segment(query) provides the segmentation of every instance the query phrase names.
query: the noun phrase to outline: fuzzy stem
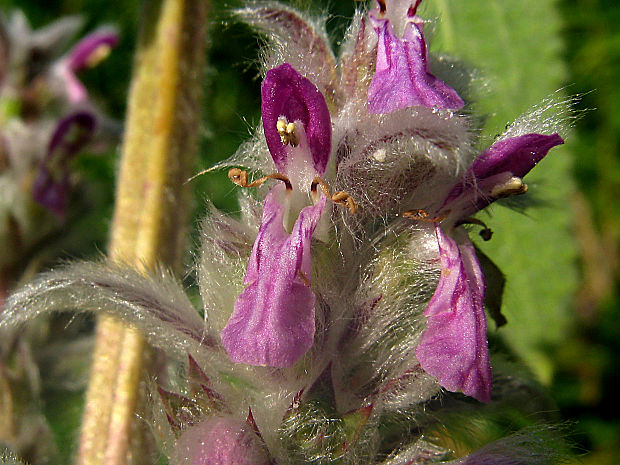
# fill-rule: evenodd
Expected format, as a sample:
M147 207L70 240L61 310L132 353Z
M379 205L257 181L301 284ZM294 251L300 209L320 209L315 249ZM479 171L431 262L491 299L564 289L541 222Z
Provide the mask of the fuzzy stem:
M175 267L179 264L185 237L185 221L190 200L184 182L189 176L196 150L196 137L200 111L202 76L205 52L206 0L154 0L144 2L141 31L135 59L126 126L109 251L110 259L126 262L146 269L160 263ZM129 447L139 390L139 383L147 347L141 334L112 317L102 316L98 322L94 355L86 401L77 464L82 465L120 465L128 463L130 454ZM133 457L138 464L146 460L137 452Z

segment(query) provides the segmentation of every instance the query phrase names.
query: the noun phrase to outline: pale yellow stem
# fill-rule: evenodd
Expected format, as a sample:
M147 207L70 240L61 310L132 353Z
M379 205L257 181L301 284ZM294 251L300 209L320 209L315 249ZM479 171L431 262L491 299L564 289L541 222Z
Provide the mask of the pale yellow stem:
M184 181L189 177L195 152L205 46L206 0L152 0L145 2L139 43L137 49L129 100L127 122L117 189L116 207L112 226L109 250L111 259L123 261L144 269L163 263L174 267L178 262L183 248L188 196L183 187ZM98 323L95 350L85 408L77 465L125 465L132 454L136 463L141 463L139 452L130 453L129 449L143 363L147 347L141 334L112 317L101 316Z

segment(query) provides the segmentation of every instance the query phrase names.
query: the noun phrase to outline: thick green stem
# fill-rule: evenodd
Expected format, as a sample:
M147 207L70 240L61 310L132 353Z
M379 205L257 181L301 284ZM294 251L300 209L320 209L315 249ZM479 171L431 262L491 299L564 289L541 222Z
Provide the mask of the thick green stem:
M186 221L190 199L184 183L190 174L196 150L196 138L199 119L205 50L206 0L151 0L144 3L141 33L137 49L129 100L129 105L109 251L110 259L124 261L135 266L148 268L160 263L177 268L184 244ZM111 317L104 316L99 319L77 463L81 465L120 465L128 463L130 455L133 463L140 463L142 454L129 450L142 369L148 349L141 334Z

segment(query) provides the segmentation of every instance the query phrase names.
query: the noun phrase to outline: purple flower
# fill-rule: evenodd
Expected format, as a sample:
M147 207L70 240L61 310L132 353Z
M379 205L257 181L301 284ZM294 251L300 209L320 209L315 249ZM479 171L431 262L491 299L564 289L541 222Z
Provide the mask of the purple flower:
M319 220L326 200L325 196L314 206L305 207L301 212L290 235L284 230L283 223L284 207L277 198L285 194L283 186L276 186L269 193L264 203L262 222L250 259L244 282L249 285L236 299L234 312L227 325L221 333L222 342L233 362L280 367L292 366L312 345L315 330L314 311L315 296L309 286L310 270L310 246L311 238Z
M443 109L460 109L465 104L455 91L431 74L427 49L423 33L424 21L415 14L421 0L377 0L378 7L370 12L370 19L378 36L376 71L368 91L368 109L374 113L386 113L412 106L422 106ZM396 34L395 28L402 30L402 38Z
M312 236L321 217L327 198L321 195L314 204L294 211L295 205L307 205L314 179L325 172L331 149L331 122L325 99L315 86L286 63L268 72L262 85L262 103L263 125L267 144L276 167L280 170L279 179L284 181L286 188L282 185L272 188L265 199L261 224L250 258L245 278L246 289L237 297L232 316L221 333L222 343L233 362L278 367L290 367L312 346L315 330L314 295L310 287L310 249ZM284 228L296 218L289 234Z
M485 283L473 246L464 230L458 226L468 221L468 217L500 198L526 192L526 186L521 179L543 158L552 147L563 143L563 139L558 135L527 134L498 141L478 157L466 172L463 181L454 186L436 215L438 222L435 227L440 253L441 274L437 288L426 309L427 327L423 333L416 351L416 355L423 369L437 378L442 386L451 391L460 391L481 401L489 402L491 394L491 374L486 336L486 322L483 305Z
M175 465L264 465L268 463L267 454L260 444L258 436L252 431L250 426L231 417L214 417L208 418L186 430L178 439L170 461Z
M435 227L440 253L441 275L437 288L426 309L427 325L416 351L416 355L423 369L428 373L438 378L442 386L451 391L460 391L481 401L490 402L491 372L486 337L486 322L483 305L485 286L483 275L472 244L462 229L457 230L459 242L446 234L438 223Z
M69 162L91 139L96 127L95 117L91 113L84 111L80 111L71 114L60 121L50 139L46 156L39 166L38 173L32 188L33 196L35 201L60 217L64 217L66 210L70 188L70 179Z
M109 51L118 44L119 39L118 34L114 29L107 28L96 31L86 36L77 43L57 65L56 71L64 81L66 87L66 91L70 102L75 104L87 100L88 95L86 89L76 76L75 73L83 69L94 66L108 55Z

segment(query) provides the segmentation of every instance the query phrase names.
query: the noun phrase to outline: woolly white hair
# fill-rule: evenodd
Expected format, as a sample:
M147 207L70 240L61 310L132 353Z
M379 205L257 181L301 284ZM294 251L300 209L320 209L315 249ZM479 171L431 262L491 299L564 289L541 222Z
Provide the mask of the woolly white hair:
M23 462L17 458L17 457L14 453L7 449L1 452L0 453L0 465L24 465L24 462Z

